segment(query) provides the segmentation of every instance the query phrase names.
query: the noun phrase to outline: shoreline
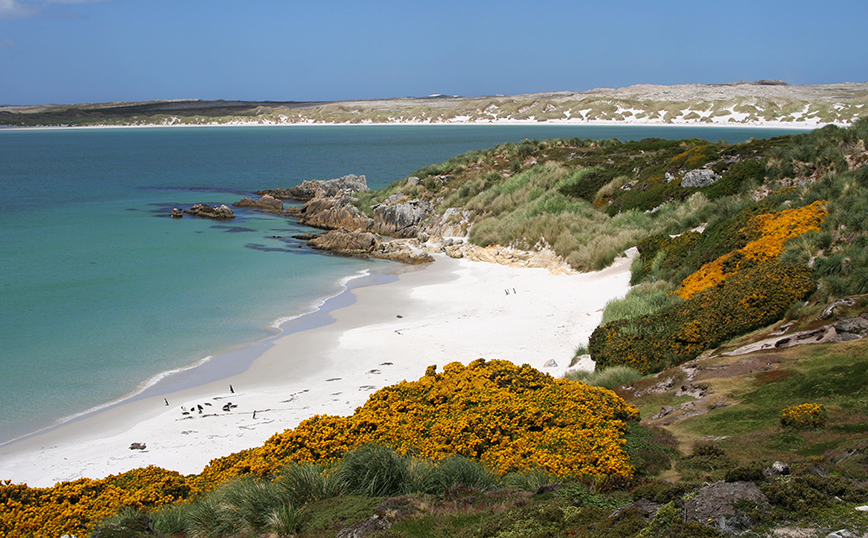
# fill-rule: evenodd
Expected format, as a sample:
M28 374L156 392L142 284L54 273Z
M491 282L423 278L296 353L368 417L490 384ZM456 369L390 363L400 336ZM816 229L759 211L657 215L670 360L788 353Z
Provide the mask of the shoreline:
M396 279L395 273L401 269L391 268L372 274L369 268L338 280L339 292L317 300L310 304L310 310L298 315L278 318L267 329L274 333L255 341L235 345L199 359L191 364L160 372L140 383L130 392L120 397L77 413L59 418L52 424L14 438L0 441L0 455L3 448L24 440L48 433L67 424L93 416L101 412L144 398L160 396L188 388L193 388L210 382L228 378L241 373L276 340L294 333L327 325L330 311L352 305L355 297L350 293L354 287L385 283Z
M585 341L599 322L606 301L624 295L629 288L629 258L623 257L602 272L552 276L546 269L517 268L438 256L431 265L395 271L397 278L386 283L362 282L335 296L353 300L320 310L331 322L276 335L242 349L256 348L257 353L243 371L188 386L175 382L28 437L0 446L0 479L42 487L83 477L96 479L152 464L184 474L198 473L211 459L261 444L270 436L316 414L348 415L374 391L401 381L418 379L430 364L466 363L481 357L527 364L558 377L566 371L575 346ZM146 443L146 450L130 450L131 443Z
M849 127L853 123L841 122L819 123L807 125L803 122L761 122L747 123L725 122L717 123L685 121L679 122L650 121L584 120L565 119L540 121L532 120L456 121L428 122L360 122L356 123L322 122L243 122L189 124L181 123L131 125L86 125L30 126L0 125L0 131L35 130L121 129L180 128L232 127L308 127L349 126L484 126L530 125L551 126L586 126L605 127L628 126L659 127L745 128L752 129L785 129L811 131L829 125L835 125L842 128Z

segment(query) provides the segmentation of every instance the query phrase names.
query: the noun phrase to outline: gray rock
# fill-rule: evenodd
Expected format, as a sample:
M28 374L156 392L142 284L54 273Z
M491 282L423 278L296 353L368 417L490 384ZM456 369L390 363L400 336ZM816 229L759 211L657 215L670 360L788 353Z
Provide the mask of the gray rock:
M545 363L543 367L548 368L558 367L558 363L553 359L550 359Z
M270 195L279 199L293 199L302 201L306 201L314 198L319 191L324 191L326 196L333 196L343 191L356 192L367 192L369 189L366 183L366 179L364 175L359 176L352 174L343 177L327 180L312 180L304 181L299 185L286 189L278 189L259 191L255 194L264 195Z
M657 420L666 416L672 413L675 408L671 406L662 406L660 411L656 414L650 417L650 420Z
M172 218L182 218L183 216L183 212L181 209L177 208L173 208L171 215Z
M361 538L369 534L390 528L392 523L377 515L373 516L341 531L336 535L336 538Z
M373 232L400 237L415 237L420 230L419 225L428 217L430 210L430 203L419 200L412 200L388 206L385 202L374 207L374 215Z
M690 171L685 174L681 181L681 186L691 188L708 186L713 184L720 178L713 170L707 169L696 169Z
M855 299L851 298L843 298L835 301L828 305L819 316L820 319L827 319L831 318L839 307L844 306L854 306L856 303Z
M790 473L790 465L779 461L775 461L771 466L763 471L764 476L769 477L769 478L787 475Z
M684 516L686 521L692 521L707 524L736 516L736 512L732 505L739 500L748 499L767 509L771 507L767 498L756 484L752 482L718 482L702 487L696 496L685 503L684 508Z
M858 337L864 337L868 332L868 319L861 317L854 318L843 319L835 323L834 326L838 333L843 335L842 333L854 335Z
M414 176L410 176L409 178L408 176L407 184L411 186L415 186L419 184L420 180L418 177Z
M827 538L855 538L856 535L848 530L843 529L836 531L832 532L827 535Z

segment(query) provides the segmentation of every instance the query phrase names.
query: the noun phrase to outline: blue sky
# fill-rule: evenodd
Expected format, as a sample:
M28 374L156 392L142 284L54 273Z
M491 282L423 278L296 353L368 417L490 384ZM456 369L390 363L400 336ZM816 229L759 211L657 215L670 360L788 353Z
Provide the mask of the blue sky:
M603 2L565 1L395 1L145 0L0 0L0 104L74 103L189 98L239 100L337 100L419 96L440 93L472 96L619 87L635 84L725 83L741 80L778 79L797 84L868 81L868 48L863 34L868 12L867 0L712 1L614 0Z

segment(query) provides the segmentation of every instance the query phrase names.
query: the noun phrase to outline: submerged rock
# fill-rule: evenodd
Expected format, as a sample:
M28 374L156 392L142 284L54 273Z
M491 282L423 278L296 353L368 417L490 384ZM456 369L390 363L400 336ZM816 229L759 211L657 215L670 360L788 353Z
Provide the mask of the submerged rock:
M260 197L258 201L250 197L245 197L232 205L236 207L252 207L264 209L283 211L283 202L270 195L266 194Z

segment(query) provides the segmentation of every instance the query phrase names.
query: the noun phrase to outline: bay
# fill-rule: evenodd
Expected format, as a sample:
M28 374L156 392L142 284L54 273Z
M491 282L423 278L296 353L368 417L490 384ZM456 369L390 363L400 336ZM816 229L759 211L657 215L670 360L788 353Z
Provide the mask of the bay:
M228 222L168 218L170 209L200 203L232 203L256 190L294 185L306 179L327 179L353 173L366 175L370 187L378 189L419 169L464 152L507 142L558 137L640 139L651 137L740 141L802 131L741 128L662 126L485 125L208 127L184 128L0 130L0 381L0 443L132 394L157 376L275 334L278 320L308 313L345 288L346 278L366 272L387 270L390 263L322 255L290 236L312 231L286 218L237 209L238 218Z

